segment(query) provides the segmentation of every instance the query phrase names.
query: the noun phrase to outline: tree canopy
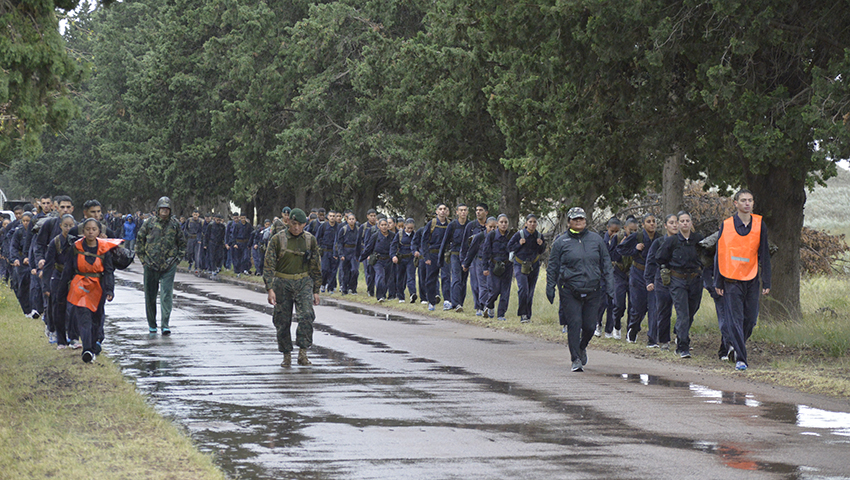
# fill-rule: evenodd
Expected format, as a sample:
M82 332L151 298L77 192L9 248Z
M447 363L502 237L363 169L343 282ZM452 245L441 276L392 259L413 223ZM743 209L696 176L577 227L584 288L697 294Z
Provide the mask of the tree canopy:
M21 182L36 192L69 193L78 198L95 197L118 208L149 206L161 194L170 194L179 206L223 209L232 201L269 217L284 205L352 209L360 215L372 206L421 219L438 203L485 202L517 221L521 213L561 212L572 206L613 206L660 186L664 159L679 151L684 175L716 188L749 187L780 251L774 259L775 287L783 311L794 316L799 310L799 245L806 188L835 174L834 159L850 157L850 88L850 6L847 1L738 0L536 0L373 0L224 2L220 0L136 0L79 12L61 40L55 13L76 7L75 1L18 0L0 3L2 18L18 34L0 36L2 132L0 150Z

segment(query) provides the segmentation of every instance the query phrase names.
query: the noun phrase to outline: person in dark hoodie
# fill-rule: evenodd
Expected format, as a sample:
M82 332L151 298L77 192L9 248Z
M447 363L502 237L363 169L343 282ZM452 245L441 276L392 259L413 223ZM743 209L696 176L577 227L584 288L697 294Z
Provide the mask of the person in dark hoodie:
M606 244L598 234L587 230L586 212L580 207L573 207L568 212L569 230L554 241L551 249L547 271L546 295L550 303L554 303L556 286L559 292L559 318L561 325L566 325L573 372L581 372L588 361L586 348L594 334L600 303L605 295L613 298L614 292L613 269ZM607 287L607 291L602 290L603 283Z

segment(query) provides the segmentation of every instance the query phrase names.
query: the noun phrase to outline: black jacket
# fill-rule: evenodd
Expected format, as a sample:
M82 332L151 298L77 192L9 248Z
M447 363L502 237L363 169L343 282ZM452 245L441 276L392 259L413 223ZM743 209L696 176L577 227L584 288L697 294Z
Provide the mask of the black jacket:
M556 284L562 288L568 289L575 294L584 294L598 290L602 285L604 277L608 295L614 297L614 288L613 269L607 247L602 238L596 233L585 230L577 234L569 231L557 238L552 245L547 270L547 282L546 293L550 302L554 300Z

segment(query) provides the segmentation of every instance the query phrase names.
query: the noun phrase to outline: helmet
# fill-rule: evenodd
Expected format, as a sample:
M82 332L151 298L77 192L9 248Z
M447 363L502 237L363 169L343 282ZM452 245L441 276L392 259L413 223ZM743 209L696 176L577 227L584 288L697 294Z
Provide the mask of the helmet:
M172 203L170 198L166 196L162 196L157 202L156 209L165 208L172 209Z

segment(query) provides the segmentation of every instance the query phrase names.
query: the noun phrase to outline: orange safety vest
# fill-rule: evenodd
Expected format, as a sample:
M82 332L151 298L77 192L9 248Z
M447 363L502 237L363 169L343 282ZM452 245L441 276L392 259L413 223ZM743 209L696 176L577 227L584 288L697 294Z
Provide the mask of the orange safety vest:
M741 281L746 281L754 279L758 273L758 254L760 243L760 235L762 224L762 216L753 214L750 233L744 236L739 235L735 228L734 217L730 217L723 222L723 233L718 240L717 247L719 272L724 278Z
M102 259L104 254L123 243L123 239L97 239L98 245L96 255L84 251L83 246L85 239L81 238L74 244L77 255L77 273L71 281L67 300L72 304L81 307L87 308L93 312L97 311L102 295L100 279L104 270ZM85 260L85 256L95 256L95 261L91 264Z

